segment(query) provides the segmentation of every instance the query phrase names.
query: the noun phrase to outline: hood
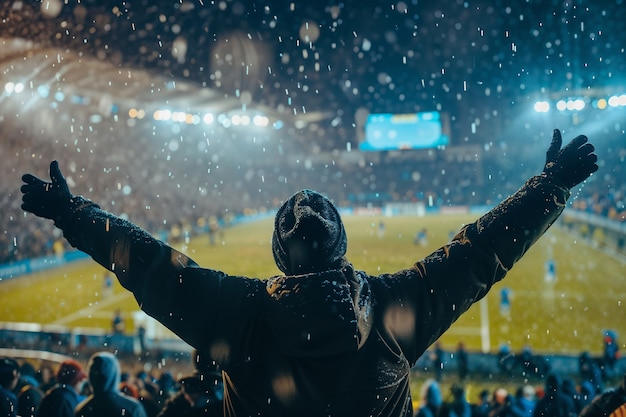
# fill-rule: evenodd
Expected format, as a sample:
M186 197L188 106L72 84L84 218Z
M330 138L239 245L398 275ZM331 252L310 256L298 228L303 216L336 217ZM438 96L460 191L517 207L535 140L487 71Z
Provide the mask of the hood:
M276 215L272 243L272 250L276 264L282 272L288 275L311 273L336 268L335 263L341 260L346 252L347 244L347 239L342 220L337 210L331 201L322 195L314 191L305 189L298 192L288 199L279 209Z
M119 361L117 359L111 352L100 352L95 354L90 358L89 365L89 381L93 389L95 394L107 392L118 392L121 376Z
M550 373L546 378L546 382L545 386L547 392L555 392L560 390L562 386L562 381L561 376L555 373Z
M424 395L426 404L433 407L437 408L441 406L443 402L443 398L439 384L435 381L430 381L427 386L426 391Z
M268 323L270 330L283 354L295 357L318 357L356 351L365 343L372 327L372 303L369 285L362 273L354 271L353 266L344 261L343 268L317 273L293 276L281 276L273 277L268 280L266 289L270 297L268 303Z

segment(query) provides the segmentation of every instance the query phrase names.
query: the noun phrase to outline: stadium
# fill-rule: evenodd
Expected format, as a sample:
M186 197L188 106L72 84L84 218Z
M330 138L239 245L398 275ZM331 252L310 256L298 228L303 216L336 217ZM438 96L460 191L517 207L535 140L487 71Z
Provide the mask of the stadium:
M0 352L40 366L74 356L85 362L92 351L112 350L133 366L180 376L190 371L190 347L140 310L134 298L114 280L109 286L105 270L65 241L58 228L21 210L21 176L28 172L46 178L50 161L58 160L72 190L149 231L204 266L242 276L265 278L279 274L271 253L273 217L280 205L298 189L309 188L328 196L341 210L348 236L348 258L358 269L377 274L405 269L448 242L455 231L478 218L542 170L553 129L561 129L565 141L584 133L595 146L601 169L573 191L562 217L490 293L460 318L437 342L445 352L444 385L457 383L455 352L461 342L470 354L473 397L481 387L543 385L547 368L559 370L580 383L579 358L586 351L601 363L609 334L620 349L624 348L623 300L626 296L626 193L624 117L626 113L624 35L618 26L626 13L620 2L526 2L505 7L486 2L358 2L251 6L244 2L147 1L10 1L2 5L0 119L2 232L0 236ZM412 390L415 405L419 403L419 384L436 375L430 349L416 367ZM626 366L622 359L605 376L607 386L619 384ZM503 366L505 358L522 358L531 351L534 365ZM123 318L123 331L113 335L112 320L117 311ZM146 331L142 347L137 336L139 328ZM511 304L503 309L505 293Z

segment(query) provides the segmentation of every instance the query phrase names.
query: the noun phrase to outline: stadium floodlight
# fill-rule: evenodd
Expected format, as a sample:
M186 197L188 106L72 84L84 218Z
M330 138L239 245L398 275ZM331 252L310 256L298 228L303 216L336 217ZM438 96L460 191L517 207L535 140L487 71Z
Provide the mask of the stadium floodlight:
M567 104L565 100L559 100L556 105L556 107L559 111L563 111L566 110L567 106Z
M211 113L206 113L205 115L204 113L203 119L202 119L204 123L209 125L213 123L215 120L215 118L213 114Z
M584 109L585 105L586 105L584 100L582 99L578 99L574 100L574 110L578 110L579 111Z
M15 93L21 93L24 89L24 84L20 82L18 82L17 84L16 82L14 89Z
M153 115L154 120L161 121L169 121L172 115L170 110L156 110Z
M266 127L269 123L269 119L265 116L259 115L255 115L252 121L255 126L262 127Z
M545 101L539 101L535 103L534 108L536 112L544 113L549 111L550 110L550 106L549 102Z
M186 114L185 112L177 111L172 113L171 120L177 122L185 122L186 118Z
M626 94L623 94L618 97L619 101L619 105L622 106L626 106Z
M37 91L39 95L43 98L47 98L49 95L49 87L46 85L41 85L37 87Z
M232 125L237 126L241 124L241 116L236 114L231 116L231 121Z
M609 106L614 107L620 106L619 105L619 97L617 96L611 96L608 101Z
M15 87L15 83L11 82L7 82L5 85L4 89L6 93L10 95L11 94L14 92Z

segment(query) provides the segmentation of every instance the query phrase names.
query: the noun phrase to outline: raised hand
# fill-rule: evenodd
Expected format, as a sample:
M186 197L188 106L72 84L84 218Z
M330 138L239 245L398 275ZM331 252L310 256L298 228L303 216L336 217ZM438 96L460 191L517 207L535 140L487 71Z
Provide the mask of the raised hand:
M31 174L26 174L21 177L25 184L20 187L23 194L21 208L38 216L54 220L57 220L61 211L69 202L72 197L69 188L65 179L61 172L57 160L51 162L50 167L50 177L51 181L47 182Z
M570 189L587 179L590 175L598 170L597 159L597 155L594 153L595 149L586 136L580 135L569 142L565 147L561 148L562 142L561 132L555 128L551 144L546 154L546 162L543 173L556 183L564 186Z

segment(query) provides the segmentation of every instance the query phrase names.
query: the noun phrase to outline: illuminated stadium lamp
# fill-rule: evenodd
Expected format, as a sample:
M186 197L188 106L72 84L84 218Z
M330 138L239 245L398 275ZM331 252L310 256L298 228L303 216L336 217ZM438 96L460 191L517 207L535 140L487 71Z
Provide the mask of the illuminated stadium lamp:
M241 118L241 125L246 126L248 126L250 123L250 117L247 115L242 115Z
M137 118L138 114L138 110L134 108L130 108L128 113L129 117L135 119L133 118Z
M534 108L536 112L544 113L549 111L550 107L550 106L549 102L545 101L539 101L535 103Z
M269 124L269 120L267 117L259 115L255 115L252 120L254 125L260 127L264 127L268 125Z
M15 93L21 93L24 89L24 84L22 83L16 83L14 89Z
M608 104L606 99L599 99L597 102L597 108L602 110L606 108Z
M232 115L231 118L232 125L237 126L241 124L241 116L237 115Z
M563 100L559 100L556 105L557 109L560 111L564 111L567 107L567 103Z
M566 104L566 109L571 111L575 109L575 101L573 100L568 100Z
M191 124L198 125L200 123L201 119L199 115L195 114L191 116Z
M43 98L47 98L49 95L49 90L48 86L44 85L40 85L37 89L38 94Z
M215 119L214 115L210 113L206 113L203 117L203 119L202 119L205 124L211 124L213 123Z
M611 96L608 101L608 103L611 107L615 107L619 106L619 97L617 96Z
M64 101L65 97L64 93L60 91L56 91L58 92L55 92L54 97L56 101L60 102Z
M143 119L145 116L146 115L145 110L141 109L140 108L137 112L137 118L139 119Z
M584 100L580 99L578 99L574 101L574 109L579 111L585 108L585 104Z
M186 124L192 124L193 122L193 115L189 113L188 112L185 116L185 120L184 120Z
M624 94L619 96L619 105L622 106L626 106L626 94ZM16 87L16 92L17 90L17 85Z
M171 118L172 121L179 122L184 122L186 118L186 114L183 112L179 112L173 112Z
M16 85L12 82L7 82L4 89L7 94L12 94L14 90L15 86Z
M275 130L279 130L282 129L284 126L284 122L281 120L277 120L273 123L273 127Z
M155 111L153 116L155 120L161 121L165 121L170 120L171 116L171 111L167 110L159 110Z

